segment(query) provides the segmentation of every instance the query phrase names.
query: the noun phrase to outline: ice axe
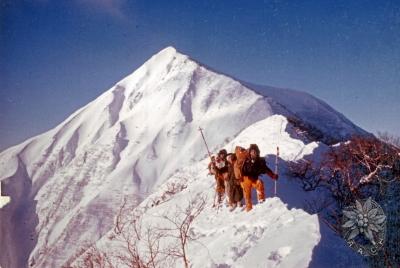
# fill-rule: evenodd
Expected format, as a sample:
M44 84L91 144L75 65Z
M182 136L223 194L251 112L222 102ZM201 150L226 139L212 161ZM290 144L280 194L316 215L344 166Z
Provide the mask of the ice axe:
M278 167L279 151L279 139L282 134L283 121L282 123L281 121L280 131L278 137L277 146L277 150L275 162L275 174L278 175ZM277 181L275 178L274 185L274 196L278 195L277 194Z
M275 174L279 175L278 174L278 166L279 150L279 146L277 146L277 152L275 162ZM275 178L274 185L274 196L278 195L277 194L277 181Z
M209 156L210 157L210 161L212 161L211 152L210 154L209 148L207 144L203 133L203 130L200 126L198 130L200 131L200 132L205 145ZM215 191L215 193L213 201L214 202L213 207L216 205L215 202L217 194L217 191ZM218 209L218 207L216 208ZM218 210L216 211L218 212Z
M207 144L203 133L203 130L200 126L198 130L200 131L201 135L206 147L208 154L210 158L211 161L212 159L211 154L210 152Z

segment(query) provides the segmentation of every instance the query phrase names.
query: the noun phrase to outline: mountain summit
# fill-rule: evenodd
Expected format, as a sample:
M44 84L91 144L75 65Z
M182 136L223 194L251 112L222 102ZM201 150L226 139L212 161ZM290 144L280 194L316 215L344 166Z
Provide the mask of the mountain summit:
M352 135L364 135L368 134L325 103L308 94L292 90L252 85L213 71L171 47L167 47L152 57L134 72L85 106L75 112L55 128L0 153L0 181L3 186L3 194L11 196L11 202L0 210L0 248L0 265L4 267L26 267L28 263L34 267L59 267L65 265L85 243L95 243L113 228L114 219L125 197L138 205L146 203L147 198L184 168L203 163L207 155L198 130L199 126L205 129L206 139L213 153L223 147L234 146L233 141L246 145L257 141L266 143L261 149L264 154L274 153L274 146L280 141L288 146L281 157L287 160L293 160L313 151L320 144L331 144L345 140ZM270 133L271 140L263 140L262 134ZM283 254L289 254L288 248L282 247ZM300 213L293 217L307 217Z

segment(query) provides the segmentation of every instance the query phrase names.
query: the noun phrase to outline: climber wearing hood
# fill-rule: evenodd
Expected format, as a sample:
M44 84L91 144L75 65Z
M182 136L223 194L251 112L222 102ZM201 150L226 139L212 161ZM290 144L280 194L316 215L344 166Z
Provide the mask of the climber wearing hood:
M207 175L215 175L216 173L215 165L216 161L215 156L211 156L211 161L208 165L209 174Z
M218 196L218 203L222 203L222 198L225 192L228 196L228 191L227 187L228 187L225 182L227 180L228 174L228 163L226 159L227 153L226 149L221 149L223 150L220 150L215 160L215 167L214 165L216 182L217 186L216 189Z
M244 162L241 171L243 176L243 180L241 184L244 192L244 196L246 205L246 211L252 210L251 191L254 187L257 191L257 198L259 203L265 201L265 196L264 185L263 181L259 177L260 175L265 174L276 180L278 179L278 174L276 174L268 167L264 158L260 156L260 150L256 144L251 144L248 150L249 155Z

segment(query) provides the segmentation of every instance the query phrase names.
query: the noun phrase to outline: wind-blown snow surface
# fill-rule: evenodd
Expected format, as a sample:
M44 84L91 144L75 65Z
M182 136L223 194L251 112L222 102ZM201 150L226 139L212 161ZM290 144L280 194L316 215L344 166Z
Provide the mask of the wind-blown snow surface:
M317 143L302 144L301 140L307 141L307 133L296 136L293 125L281 126L287 123L286 117L295 118L299 123L303 120L309 124L315 121L302 118L272 97L260 95L234 79L211 71L170 47L154 56L133 73L87 105L77 111L55 128L2 152L0 156L0 179L3 184L3 194L11 196L12 201L0 211L0 265L7 267L26 267L28 262L34 267L61 267L85 242L95 242L109 232L123 197L128 196L138 204L179 170L184 167L191 166L206 158L206 152L197 129L201 125L205 130L208 143L212 152L226 145L243 131L240 142L245 146L255 141L257 135L262 136L264 132L255 131L264 119L272 120L274 114L282 114L279 127L266 125L264 131L277 130L266 142L263 153L272 153L277 142L294 137L284 152L291 159L311 153ZM342 140L352 134L365 134L346 120L341 121L336 112L330 109L323 117L334 119L318 122L318 128L328 135ZM313 119L318 118L318 102L313 97L314 112L299 115ZM343 132L329 132L329 123L335 120L343 126ZM286 211L292 218L311 219L299 212ZM264 204L278 206L283 213L284 207L277 199ZM306 260L312 245L303 252ZM290 251L285 247L282 254L290 256ZM311 97L305 94L301 100L307 102ZM326 110L326 104L321 102L321 109ZM243 216L238 216L238 223Z

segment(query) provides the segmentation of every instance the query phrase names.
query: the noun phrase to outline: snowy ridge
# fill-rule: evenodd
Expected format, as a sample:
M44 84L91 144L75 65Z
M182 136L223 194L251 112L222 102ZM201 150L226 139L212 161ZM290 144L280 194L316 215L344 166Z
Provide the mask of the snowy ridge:
M287 111L289 116L293 117L300 120L309 127L315 128L314 131L321 135L320 140L321 140L330 145L334 144L342 140L351 138L351 136L355 134L362 135L371 135L354 124L343 115L335 110L323 101L305 92L283 88L279 88L279 89L267 86L262 86L244 82L245 85L259 93L265 96L271 97L275 101L286 111Z
M318 117L320 109L327 104L313 100L314 109L304 114L286 110L272 94L266 97L258 94L242 83L227 76L213 72L169 46L151 58L138 69L97 98L74 113L55 128L0 153L0 180L3 185L3 193L10 196L13 200L0 211L0 247L6 249L0 253L0 264L5 267L25 267L28 262L34 267L58 267L71 258L78 246L88 242L95 242L109 232L123 197L129 196L134 203L139 204L178 171L185 167L194 165L205 159L207 155L197 129L201 125L206 131L207 141L213 153L224 146L247 145L261 137L270 137L259 141L265 153L272 154L276 147L275 141L292 141L282 157L286 159L296 159L312 152L319 144L318 140L313 142L296 130L295 126L285 119L294 116L299 120L309 121ZM324 116L331 119L318 122L323 135L344 139L350 134L365 134L332 110ZM344 132L336 134L324 122L338 121ZM242 139L228 145L240 132ZM20 242L30 240L30 244L21 249ZM304 94L305 107L309 97Z
M206 167L209 159L205 160L179 171L158 188L156 192L148 196L131 214L142 215L143 226L161 226L168 228L169 224L159 217L160 215L173 214L177 208L185 209L192 197L206 196L206 208L199 217L195 219L191 231L197 239L195 243L190 244L188 252L190 263L195 267L216 267L220 265L224 267L307 267L310 262L313 248L320 240L318 217L314 215L310 215L299 209L290 209L278 198L268 198L265 203L256 205L254 209L247 214L239 207L231 213L227 207L222 207L218 211L212 207L214 195L214 178L207 175ZM249 139L259 145L262 152L267 152L272 148L268 140L280 136L280 144L282 151L292 153L281 155L284 160L292 160L306 152L311 153L317 145L313 142L306 144L290 137L286 130L287 121L285 117L278 115L259 121L247 128L225 147L229 148L238 145L248 145ZM113 239L113 231L111 230L102 239L97 242L97 247L108 255L113 257L120 249L120 242ZM72 267L81 267L82 263L81 258L72 263ZM117 259L111 259L119 267L127 267ZM171 194L171 185L179 186L176 193ZM184 263L178 262L175 267L182 267ZM283 131L278 127L282 125Z

